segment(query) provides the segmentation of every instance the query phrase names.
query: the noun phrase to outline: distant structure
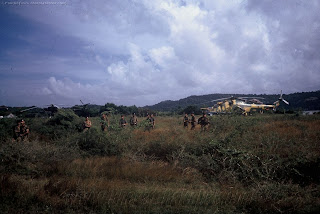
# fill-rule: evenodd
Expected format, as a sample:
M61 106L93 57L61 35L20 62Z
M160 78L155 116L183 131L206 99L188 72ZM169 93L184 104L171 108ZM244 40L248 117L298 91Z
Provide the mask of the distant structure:
M303 111L302 114L304 115L308 115L319 114L320 112L320 110L312 110L308 111Z
M5 118L16 118L16 116L14 114L10 113L9 115L5 116Z

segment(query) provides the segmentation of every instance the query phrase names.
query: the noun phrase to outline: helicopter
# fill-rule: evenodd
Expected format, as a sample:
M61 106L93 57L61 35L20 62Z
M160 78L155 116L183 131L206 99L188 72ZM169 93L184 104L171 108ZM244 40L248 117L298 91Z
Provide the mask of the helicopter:
M206 111L209 115L218 114L225 114L234 112L238 112L244 115L248 115L248 112L249 114L251 110L260 110L260 113L263 113L264 110L268 110L272 109L274 112L280 104L281 101L288 105L289 105L289 102L284 99L282 95L282 90L279 99L272 104L264 104L258 99L265 99L262 97L235 97L223 98L215 100L209 101L212 102L219 101L214 106L205 108L201 108L201 110ZM247 100L250 99L252 100Z
M23 114L27 117L37 117L41 116L43 117L47 117L51 118L59 111L57 110L62 108L54 104L49 104L51 105L46 105L46 106L42 108L43 107L32 106L28 108L22 110L17 113L22 114Z
M60 107L59 106L54 104L49 104L51 105L47 105L47 108L43 108L45 109L43 110L49 114L49 117L55 116L53 115L59 111L57 110L62 108Z
M76 105L71 108L78 116L83 116L85 117L90 116L89 108L87 107L91 104L89 103L85 103L87 104L83 103L83 102L81 99L80 101L82 105Z

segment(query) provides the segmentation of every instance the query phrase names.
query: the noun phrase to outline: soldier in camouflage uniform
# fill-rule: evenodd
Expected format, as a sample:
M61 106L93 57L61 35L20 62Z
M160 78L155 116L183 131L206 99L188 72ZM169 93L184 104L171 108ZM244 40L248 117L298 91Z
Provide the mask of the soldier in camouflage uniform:
M202 125L201 126L201 131L206 131L208 126L210 123L205 113L203 113L203 116L198 119L198 124Z
M92 124L88 117L87 116L83 124L84 129L83 127L83 132L85 132L89 130L91 128Z
M188 114L186 113L183 120L184 128L188 128L189 121Z
M20 134L22 141L27 141L29 136L29 129L27 125L26 125L24 120L21 121L20 130Z
M138 120L135 114L136 113L133 113L131 118L130 119L130 123L131 127L136 127L138 122Z
M102 114L101 117L100 126L101 124L101 130L103 131L107 131L107 129L109 126L109 120L106 114Z
M147 129L150 133L150 130L155 128L155 120L152 113L150 116L148 113L147 119L146 119L148 123L146 127L146 131Z
M17 124L14 128L14 136L13 141L18 141L18 143L21 139L20 138L20 132L21 120L17 121Z
M120 127L123 128L127 125L127 121L125 120L124 115L121 115L121 118L119 122Z
M196 121L193 111L191 114L191 130L194 130L196 125Z
M19 120L17 126L15 126L14 131L15 136L14 137L14 141L20 142L21 141L27 141L28 139L29 133L29 129L27 125L26 125L24 120L20 120L20 122Z

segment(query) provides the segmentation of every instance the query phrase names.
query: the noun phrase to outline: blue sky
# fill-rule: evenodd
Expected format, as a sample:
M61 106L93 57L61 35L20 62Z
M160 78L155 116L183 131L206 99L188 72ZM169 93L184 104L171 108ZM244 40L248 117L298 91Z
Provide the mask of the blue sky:
M141 106L154 104L164 100L175 100L189 96L213 93L257 93L276 94L282 90L286 93L320 90L320 66L320 1L316 0L305 1L301 0L232 0L228 1L218 0L153 0L91 1L77 0L65 1L0 1L0 105L20 106L33 105L42 106L48 104L72 105L80 104L80 99L86 102L101 104L112 102L118 105L134 105Z

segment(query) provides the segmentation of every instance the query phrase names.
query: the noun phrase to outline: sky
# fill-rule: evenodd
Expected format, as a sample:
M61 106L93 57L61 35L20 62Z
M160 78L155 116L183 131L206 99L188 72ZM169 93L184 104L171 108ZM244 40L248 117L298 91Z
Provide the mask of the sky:
M43 106L51 104L70 106L80 104L80 99L85 103L99 104L112 103L129 106L134 105L139 106L152 105L165 100L176 100L190 96L217 93L240 94L278 94L282 89L285 94L297 92L315 91L320 89L320 0L151 0L98 0L4 1L0 1L0 105L19 106Z

